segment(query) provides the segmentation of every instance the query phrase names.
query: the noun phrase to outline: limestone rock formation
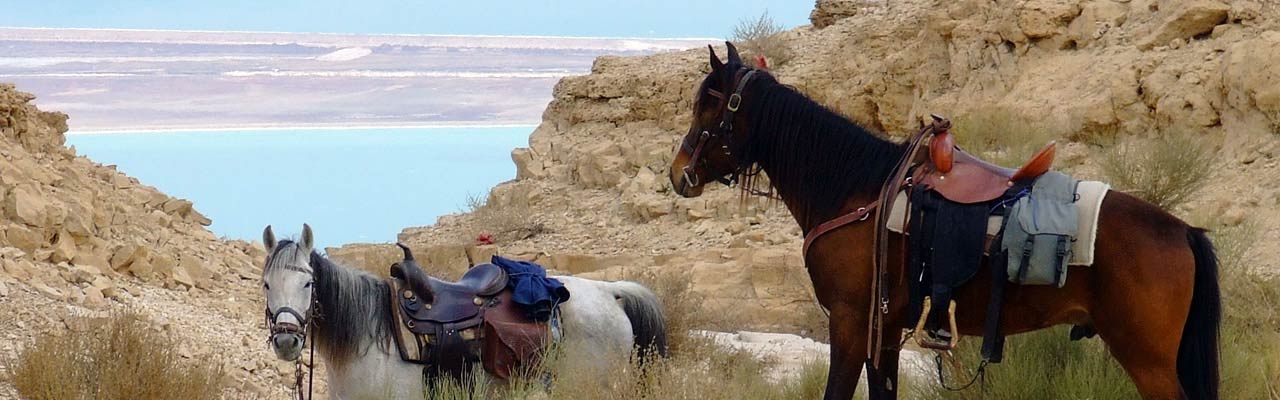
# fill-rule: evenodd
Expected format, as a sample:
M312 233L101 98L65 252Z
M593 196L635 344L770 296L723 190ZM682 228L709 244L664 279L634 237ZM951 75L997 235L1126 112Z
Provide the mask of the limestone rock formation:
M0 242L5 266L15 266L4 277L29 284L57 297L82 299L97 309L116 294L114 281L137 279L165 286L222 287L241 279L238 269L252 269L257 262L249 257L247 244L220 241L204 227L212 222L193 208L191 201L172 198L123 174L111 166L99 165L65 147L66 114L42 111L30 104L34 96L16 90L11 84L0 84L0 201L5 219L0 224ZM172 260L183 260L174 268L169 268Z

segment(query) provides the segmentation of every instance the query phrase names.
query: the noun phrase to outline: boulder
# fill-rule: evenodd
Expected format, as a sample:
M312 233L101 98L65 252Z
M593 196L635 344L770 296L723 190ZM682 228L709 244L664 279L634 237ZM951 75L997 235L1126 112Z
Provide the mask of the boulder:
M23 223L29 226L43 226L46 224L47 212L46 208L48 201L40 194L39 190L28 186L24 185L13 188L8 195L4 197L6 215L15 220Z
M824 28L833 24L837 21L856 15L860 4L865 4L865 0L817 0L814 7L809 16L812 25L816 28Z
M1018 11L1018 25L1026 37L1030 39L1040 39L1054 36L1063 33L1068 23L1079 14L1079 1L1061 0L1029 0L1022 4Z
M1201 0L1175 3L1175 8L1167 11L1166 16L1151 32L1137 42L1138 47L1143 50L1149 50L1156 46L1166 45L1177 38L1186 41L1200 35L1211 33L1216 26L1225 22L1232 7L1216 1Z
M28 254L33 254L46 243L44 235L40 231L29 228L21 224L11 224L5 227L5 236L9 245L17 248Z
M51 257L51 262L67 262L71 261L78 255L75 243L72 235L64 230L56 235L53 245L53 253Z

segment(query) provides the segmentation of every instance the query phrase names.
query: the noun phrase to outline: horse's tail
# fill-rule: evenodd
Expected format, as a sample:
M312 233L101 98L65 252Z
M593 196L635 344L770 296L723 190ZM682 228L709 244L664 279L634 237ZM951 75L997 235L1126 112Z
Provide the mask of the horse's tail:
M1177 371L1183 390L1189 399L1219 399L1219 328L1221 316L1221 301L1218 277L1218 260L1213 246L1203 229L1192 227L1188 233L1188 240L1193 252L1195 261L1195 279L1190 311L1184 327L1177 359Z
M621 281L609 285L610 291L618 298L631 325L636 347L641 363L649 356L654 354L664 357L668 356L667 345L667 327L665 317L660 303L656 295L644 286L633 282Z

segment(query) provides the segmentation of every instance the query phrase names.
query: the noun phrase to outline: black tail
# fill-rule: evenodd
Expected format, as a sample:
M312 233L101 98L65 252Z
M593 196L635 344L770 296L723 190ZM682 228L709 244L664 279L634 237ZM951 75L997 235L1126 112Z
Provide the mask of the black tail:
M632 282L622 281L612 283L613 294L621 300L622 307L631 324L636 349L642 365L646 358L655 354L662 357L668 356L667 341L667 328L664 314L658 298L649 290L643 286Z
M1218 260L1213 246L1203 229L1191 228L1188 234L1188 240L1194 254L1195 262L1195 278L1191 307L1184 329L1178 354L1177 365L1178 376L1186 396L1190 399L1204 399L1215 400L1219 398L1219 329L1221 317L1221 301L1218 277Z

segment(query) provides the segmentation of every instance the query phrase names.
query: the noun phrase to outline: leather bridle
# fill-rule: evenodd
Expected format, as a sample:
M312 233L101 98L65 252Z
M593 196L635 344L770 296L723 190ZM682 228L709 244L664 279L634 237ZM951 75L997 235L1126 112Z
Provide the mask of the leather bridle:
M285 306L279 308L273 312L269 307L265 309L265 320L270 333L267 340L269 344L277 334L300 334L302 338L302 346L306 346L318 305L316 294L315 284L313 282L310 286L310 304L306 316L291 307ZM300 355L295 362L295 384L294 389L295 397L299 400L308 400L313 398L312 390L314 386L315 347L313 342L310 349L310 360L307 365L307 394L304 398L301 390L303 379L303 363ZM278 323L278 318L284 314L288 314L293 316L300 322L301 326L289 323Z
M720 140L720 150L723 156L728 157L732 155L732 144L733 122L736 113L740 108L742 100L742 93L745 87L758 71L756 68L744 68L735 73L735 84L729 85L735 89L726 99L721 92L708 88L706 93L724 101L724 110L720 124L714 131L703 129L698 135L686 135L681 144L682 150L691 152L690 161L683 167L682 172L685 184L690 187L696 187L703 183L696 171L696 167L705 167L706 159L702 154L707 144L713 140ZM737 177L744 171L745 166L739 166L734 170L714 179L719 182L728 185L735 185ZM690 144L690 139L696 139L695 144Z

